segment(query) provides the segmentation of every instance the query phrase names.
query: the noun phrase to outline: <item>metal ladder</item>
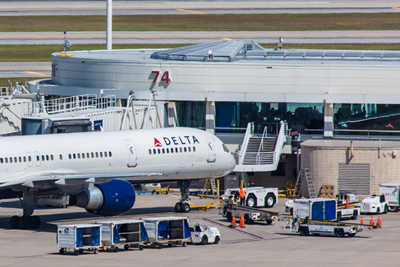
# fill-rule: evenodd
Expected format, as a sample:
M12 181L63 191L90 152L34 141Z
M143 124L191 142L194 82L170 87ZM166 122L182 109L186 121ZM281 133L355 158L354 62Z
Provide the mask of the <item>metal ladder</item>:
M312 178L310 172L308 168L304 168L306 169L301 169L298 175L295 186L292 198L299 198L300 196L301 188L301 184L303 180L304 176L306 179L307 186L308 188L309 198L315 198L317 197L316 192L314 187Z
M215 179L208 179L205 184L201 195L201 198L206 198L208 195L209 190L213 199L218 198L218 194L217 189L215 182Z

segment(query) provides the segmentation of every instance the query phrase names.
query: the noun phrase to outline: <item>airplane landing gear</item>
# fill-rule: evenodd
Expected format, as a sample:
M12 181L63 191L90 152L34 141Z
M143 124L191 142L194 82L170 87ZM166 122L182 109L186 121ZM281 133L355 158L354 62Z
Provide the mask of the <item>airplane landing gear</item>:
M29 190L25 190L27 191L23 191L23 216L19 217L20 216L15 216L11 217L10 222L10 227L13 229L37 229L41 226L41 221L40 217L36 216L31 216L37 204L38 197L37 196L37 191Z
M179 181L178 184L179 188L180 186L181 198L175 205L175 211L178 212L185 212L185 213L190 211L190 205L183 201L187 201L190 200L188 192L189 192L189 187L192 181L190 180L186 181Z

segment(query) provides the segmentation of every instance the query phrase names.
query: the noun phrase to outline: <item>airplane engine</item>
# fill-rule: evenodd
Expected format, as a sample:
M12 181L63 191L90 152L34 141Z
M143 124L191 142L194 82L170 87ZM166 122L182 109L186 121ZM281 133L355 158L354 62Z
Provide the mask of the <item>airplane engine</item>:
M70 205L75 205L84 208L89 212L104 216L113 216L125 213L131 209L134 204L136 196L133 186L128 181L117 179L115 179L109 182L100 184L96 184L91 188L76 195L70 197Z

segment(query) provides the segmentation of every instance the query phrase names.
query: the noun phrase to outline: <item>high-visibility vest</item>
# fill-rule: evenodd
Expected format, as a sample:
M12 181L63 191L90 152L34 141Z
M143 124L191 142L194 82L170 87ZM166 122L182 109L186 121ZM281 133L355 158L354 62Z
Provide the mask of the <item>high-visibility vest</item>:
M245 198L246 197L245 190L244 189L240 189L239 192L240 198Z

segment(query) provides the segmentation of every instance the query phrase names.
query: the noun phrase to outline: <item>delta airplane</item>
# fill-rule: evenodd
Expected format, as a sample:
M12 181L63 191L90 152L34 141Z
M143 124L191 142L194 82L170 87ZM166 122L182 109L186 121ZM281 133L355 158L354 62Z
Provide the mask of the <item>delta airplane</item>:
M70 205L74 205L84 208L89 212L104 216L112 216L125 213L133 207L135 200L135 191L131 183L147 183L173 181L178 181L182 197L175 207L175 211L188 212L191 207L184 201L188 199L188 187L193 180L218 178L229 174L235 166L235 160L222 141L210 133L197 129L196 128L172 128L103 132L78 133L9 137L0 138L0 198L22 197L23 207L23 217L13 216L10 220L10 226L14 229L38 229L42 223L38 216L31 216L37 204L38 196L45 194L65 193L70 195Z

